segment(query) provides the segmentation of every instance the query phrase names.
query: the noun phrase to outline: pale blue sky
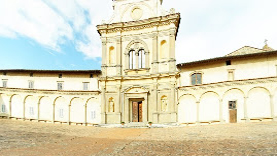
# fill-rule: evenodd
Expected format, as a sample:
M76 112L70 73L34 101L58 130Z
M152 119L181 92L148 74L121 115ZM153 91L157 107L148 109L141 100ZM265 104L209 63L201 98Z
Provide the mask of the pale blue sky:
M101 69L101 45L100 38L96 30L96 25L101 23L102 20L107 20L112 14L112 0L4 0L0 0L0 69L59 69L63 70L92 69ZM176 11L181 13L181 23L176 44L176 57L178 63L223 56L246 45L261 48L263 48L265 38L273 49L277 49L277 15L277 0L164 0L164 8L167 10L174 7Z

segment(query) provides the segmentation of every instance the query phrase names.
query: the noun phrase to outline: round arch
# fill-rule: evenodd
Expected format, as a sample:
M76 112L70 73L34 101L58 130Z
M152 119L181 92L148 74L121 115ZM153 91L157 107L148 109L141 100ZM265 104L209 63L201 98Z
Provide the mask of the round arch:
M11 103L11 117L19 118L23 118L24 114L23 116L23 100L21 96L17 94L13 94L15 95L12 95L10 99Z
M202 122L219 121L220 119L220 98L219 94L213 91L208 91L204 93L200 96L199 111L199 121Z
M70 106L70 121L76 123L85 123L85 103L83 99L79 97L75 97L71 99L70 104L71 108Z
M69 118L69 107L70 103L67 103L67 101L64 97L60 96L58 97L54 100L55 108L55 121L66 122L68 122Z
M230 88L232 89L228 89L225 93L224 91L222 102L223 106L222 107L222 111L223 121L224 119L227 123L232 122L239 122L245 117L244 112L244 105L245 99L244 101L245 95L245 94L241 89L237 88ZM233 108L229 109L229 104L232 104L230 103L234 103L236 104L236 108Z
M25 114L25 118L28 119L37 119L38 117L38 102L34 96L32 95L27 95L24 99Z
M46 96L43 96L39 98L39 120L42 120L49 121L53 120L53 104L54 104L50 97Z
M261 87L254 87L250 89L247 95L248 95L247 104L247 113L249 118L267 118L271 117L271 103L270 96L271 96L270 92L267 88Z
M178 122L181 123L193 123L197 122L197 104L196 97L193 95L189 94L185 94L181 96L178 101Z
M99 101L96 97L92 97L88 99L87 98L86 105L86 119L87 123L95 124L99 124L101 121L101 107L99 103Z

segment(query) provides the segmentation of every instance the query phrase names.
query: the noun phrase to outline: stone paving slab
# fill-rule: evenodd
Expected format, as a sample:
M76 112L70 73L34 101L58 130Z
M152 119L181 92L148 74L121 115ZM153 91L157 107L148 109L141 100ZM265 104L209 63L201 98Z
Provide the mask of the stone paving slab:
M232 124L214 125L187 127L161 128L136 129L130 128L106 128L62 125L56 124L29 122L0 119L0 155L6 156L21 156L44 155L48 156L65 155L79 156L102 155L176 155L256 155L277 155L277 122L262 122L254 123Z

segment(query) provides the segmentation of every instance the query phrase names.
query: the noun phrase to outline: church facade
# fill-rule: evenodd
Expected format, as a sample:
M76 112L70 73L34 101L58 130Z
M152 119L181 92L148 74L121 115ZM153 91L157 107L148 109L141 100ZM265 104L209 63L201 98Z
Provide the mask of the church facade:
M0 70L2 83L0 89L1 116L17 119L87 125L100 124L140 123L145 124L150 122L160 124L169 123L194 124L229 123L271 120L275 120L277 112L277 52L266 44L262 49L247 46L225 56L206 60L184 63L176 65L175 50L175 41L177 37L180 20L180 14L173 9L166 11L162 8L163 0L113 0L114 14L109 21L104 21L97 27L102 43L102 63L101 70L56 71L48 70Z

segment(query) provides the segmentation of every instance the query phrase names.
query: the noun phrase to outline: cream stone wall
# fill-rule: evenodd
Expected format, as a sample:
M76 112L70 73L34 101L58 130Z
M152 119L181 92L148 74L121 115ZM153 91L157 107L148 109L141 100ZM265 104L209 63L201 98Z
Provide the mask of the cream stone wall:
M4 87L2 81L6 79L8 88L21 88L28 89L29 87L29 81L33 81L34 83L34 89L49 90L57 90L57 84L58 82L62 82L64 87L63 90L72 90L79 91L83 90L83 83L85 82L89 83L89 85L88 90L95 91L99 90L99 86L97 76L95 73L94 78L89 78L91 74L82 74L84 75L76 74L77 75L71 74L63 74L62 78L59 78L59 74L57 73L53 74L45 73L41 73L37 74L35 73L33 77L30 77L29 73L12 72L8 72L6 76L2 75L0 75L0 79L1 83L0 82L0 87Z
M102 93L102 113L101 117L102 123L118 123L122 122L129 123L133 123L132 101L142 102L143 121L139 121L145 124L149 122L158 123L169 123L177 121L176 96L175 91L177 76L175 53L175 41L179 25L180 15L172 10L168 13L161 8L162 0L114 0L114 16L109 21L97 26L102 42L102 75L99 80ZM139 50L143 50L143 54L142 58L144 66L140 67L139 61L141 55ZM113 99L114 110L111 112L111 104L110 99ZM135 56L130 52L134 50ZM110 61L112 56L115 61ZM130 59L132 55L134 59ZM164 41L166 46L163 46ZM133 67L131 67L133 61Z
M219 61L201 65L202 64L190 66L180 69L180 73L181 77L180 82L180 86L190 86L191 84L191 74L199 72L202 73L202 84L216 83L219 82L226 81L230 81L228 77L228 72L229 70L233 70L234 74L234 80L238 80L251 79L267 77L272 77L276 76L276 64L277 56L261 56L257 57L248 58L242 59L244 58L236 59L232 60L232 65L228 66L226 65L225 61Z
M7 108L4 113L1 109L1 116L6 116L12 118L28 120L32 120L52 122L58 122L72 124L81 124L85 125L90 124L100 124L100 111L101 113L100 104L101 100L99 97L99 92L75 92L73 91L69 92L47 91L32 91L20 89L15 89L1 88L0 93L1 108L4 104Z
M58 122L72 124L81 124L85 125L90 124L99 124L101 120L100 112L101 113L100 105L101 101L99 96L100 92L98 86L97 74L94 74L94 78L90 78L90 73L73 73L63 74L61 79L58 77L59 73L49 73L41 71L40 73L36 73L36 71L20 72L22 71L8 71L0 77L1 81L4 80L8 82L6 87L2 87L3 83L1 82L0 93L0 115L12 118L28 120L32 120L52 122ZM63 82L64 86L63 90L57 90L57 82ZM83 86L83 82L90 83L87 91L84 90ZM29 89L29 81L34 81L34 89ZM31 78L30 76L30 72L34 72Z
M237 105L237 121L240 122L251 121L274 120L277 118L276 109L277 105L276 94L277 81L276 76L276 60L277 58L275 54L268 55L263 55L243 57L231 60L232 64L227 66L223 60L202 64L204 65L199 64L184 66L180 67L180 82L181 86L178 91L178 122L181 123L192 124L230 122L229 115L229 107L228 105L229 101L236 101ZM202 73L202 83L194 86L191 83L191 73ZM228 70L234 70L234 80L228 79Z

